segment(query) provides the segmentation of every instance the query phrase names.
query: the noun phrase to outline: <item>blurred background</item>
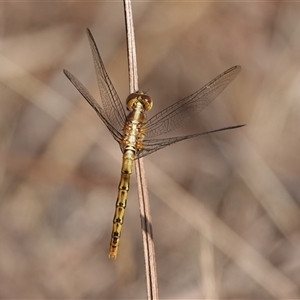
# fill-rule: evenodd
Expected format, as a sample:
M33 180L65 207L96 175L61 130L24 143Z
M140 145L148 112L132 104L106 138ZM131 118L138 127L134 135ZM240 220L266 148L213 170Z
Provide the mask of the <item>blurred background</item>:
M195 91L228 68L238 64L242 66L242 71L220 96L194 120L169 136L193 133L246 123L246 127L189 140L168 147L144 159L150 195L160 298L168 299L300 299L300 212L299 208L300 146L300 32L300 3L268 2L261 3L231 2L140 2L132 2L137 48L140 88L149 92L155 104L150 116ZM100 103L93 62L86 34L87 26L92 31L110 77L123 102L128 94L128 80L123 6L122 2L1 2L0 7L0 132L1 136L0 161L1 194L0 203L0 298L129 299L142 299L146 297L143 255L135 174L132 180L118 260L108 260L108 250L121 164L121 154L119 147L97 115L63 74L62 70L67 69L79 79Z

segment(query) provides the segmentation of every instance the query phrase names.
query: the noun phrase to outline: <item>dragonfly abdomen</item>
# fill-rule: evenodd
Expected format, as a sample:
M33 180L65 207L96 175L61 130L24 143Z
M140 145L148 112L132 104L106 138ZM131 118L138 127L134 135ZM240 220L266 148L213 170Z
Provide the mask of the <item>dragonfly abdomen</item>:
M125 211L127 203L128 193L130 186L130 179L132 172L135 156L135 149L125 149L123 155L123 159L121 171L121 177L118 190L118 195L115 210L115 214L113 220L113 226L110 245L109 254L109 258L116 258L119 244L121 235L122 226L123 224Z
M146 119L145 111L151 109L152 105L152 101L150 97L139 90L138 92L129 95L127 99L127 106L131 111L127 116L123 131L123 137L120 144L123 152L123 157L121 173L121 177L119 185L118 194L113 222L113 226L110 245L109 254L109 258L116 258L120 241L122 228L130 184L130 179L132 172L134 162L137 152L143 148L143 142L145 130L144 124Z

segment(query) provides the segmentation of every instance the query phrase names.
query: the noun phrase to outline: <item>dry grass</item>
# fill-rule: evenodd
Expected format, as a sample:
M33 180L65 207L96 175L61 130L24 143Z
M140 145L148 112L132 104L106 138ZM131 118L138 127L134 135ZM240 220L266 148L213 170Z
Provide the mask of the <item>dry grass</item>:
M140 88L148 91L155 102L154 113L194 91L227 68L237 64L242 65L242 72L200 117L177 133L190 133L238 124L247 123L247 127L177 144L145 158L146 169L150 192L157 260L159 292L162 299L225 299L299 298L300 274L299 236L300 232L299 192L300 155L299 120L300 86L300 27L298 3L269 3L135 2L133 6L137 47ZM0 66L1 135L0 270L0 298L70 298L137 299L145 298L145 290L141 236L134 177L128 204L119 256L116 261L108 260L107 254L120 169L121 152L97 116L63 75L62 68L68 69L82 81L94 96L99 96L85 28L91 28L112 80L124 100L128 93L128 85L123 6L122 2L76 3L0 3L1 25Z

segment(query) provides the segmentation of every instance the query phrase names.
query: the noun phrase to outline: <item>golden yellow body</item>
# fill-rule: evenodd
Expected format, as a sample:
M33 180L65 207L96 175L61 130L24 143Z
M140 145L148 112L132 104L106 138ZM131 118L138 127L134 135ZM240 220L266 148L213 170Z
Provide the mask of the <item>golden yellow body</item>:
M146 119L145 111L151 110L152 105L152 101L150 97L139 90L138 92L129 95L126 102L128 110L131 110L127 117L123 132L124 133L121 145L123 156L121 172L121 176L116 204L115 213L113 220L113 225L109 253L109 258L116 258L118 250L121 235L122 225L124 221L124 217L130 183L130 179L132 172L134 162L137 152L143 148L143 142L145 130L145 126L144 126Z

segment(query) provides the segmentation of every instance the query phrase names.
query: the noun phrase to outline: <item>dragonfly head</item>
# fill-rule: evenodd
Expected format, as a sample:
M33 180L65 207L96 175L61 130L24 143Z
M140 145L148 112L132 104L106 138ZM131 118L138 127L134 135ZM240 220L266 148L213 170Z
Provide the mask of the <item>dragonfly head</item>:
M134 93L133 93L128 96L126 101L126 105L129 110L132 110L134 106L138 103L141 103L145 111L149 111L152 108L153 104L152 99L147 94L142 91L138 91Z

